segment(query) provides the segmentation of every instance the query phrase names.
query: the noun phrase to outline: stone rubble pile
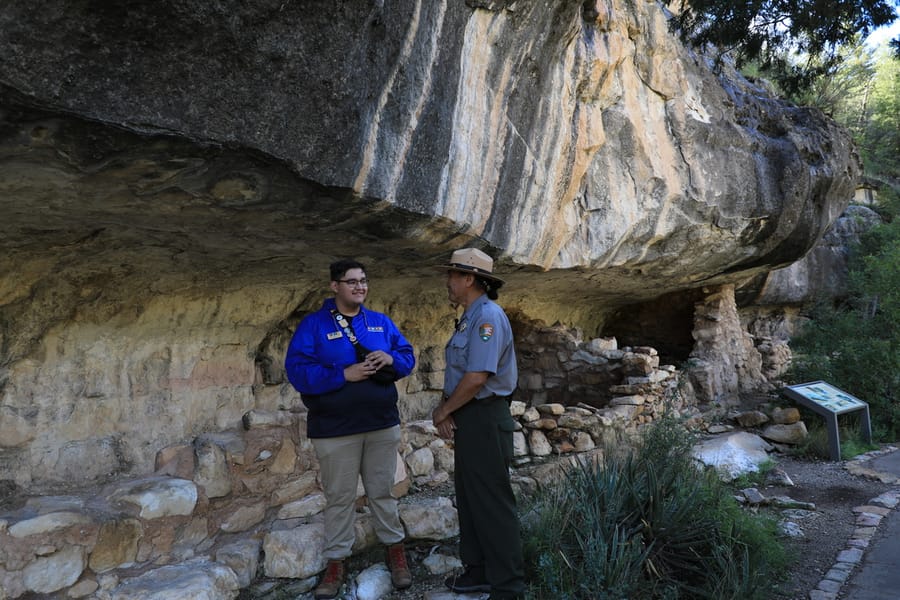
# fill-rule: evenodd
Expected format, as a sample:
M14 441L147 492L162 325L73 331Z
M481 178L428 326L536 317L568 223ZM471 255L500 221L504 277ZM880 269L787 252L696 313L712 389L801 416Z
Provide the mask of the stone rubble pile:
M694 456L699 462L717 470L723 480L733 480L743 474L757 472L761 464L769 460L769 453L776 449L785 450L804 441L809 435L798 409L794 407L761 406L757 409L729 413L723 416L724 423L702 423L703 417L697 419L699 427L708 435L694 447Z
M657 350L649 346L619 347L615 336L582 340L578 331L556 326L552 327L536 327L525 334L517 343L519 358L519 387L515 397L530 406L549 404L575 405L580 403L599 408L622 406L644 406L643 409L624 408L611 411L610 418L631 419L638 416L637 423L650 421L659 408L660 402L664 399L677 404L672 408L679 410L694 402L690 389L684 389L675 366L661 365Z

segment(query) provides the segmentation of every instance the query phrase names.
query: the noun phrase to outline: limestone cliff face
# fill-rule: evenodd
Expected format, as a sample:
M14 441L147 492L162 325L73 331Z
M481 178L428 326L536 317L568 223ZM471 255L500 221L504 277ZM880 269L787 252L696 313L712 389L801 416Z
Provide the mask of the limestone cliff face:
M200 2L172 0L124 8L97 8L72 2L8 3L0 15L6 51L0 61L3 82L44 104L136 130L174 133L199 140L257 149L288 163L301 176L325 185L341 187L422 214L446 217L499 248L515 262L549 268L582 266L639 268L643 277L689 282L737 269L790 262L803 252L838 214L856 170L845 137L816 113L784 107L760 89L714 78L704 60L687 52L669 31L663 8L653 1L467 2L434 1L352 2Z
M845 297L847 290L849 249L860 241L861 235L883 222L878 213L865 206L854 205L848 207L842 215L832 223L821 240L806 256L787 267L767 273L762 286L758 289L751 285L745 286L745 293L758 292L747 300L755 305L802 305L816 299Z
M326 293L325 266L337 256L354 255L371 265L373 308L388 310L417 347L421 365L403 388L405 414L423 414L440 386L441 349L452 314L435 270L453 248L472 243L493 251L509 282L501 300L522 321L558 322L600 334L619 307L709 286L736 284L802 257L850 199L858 169L848 136L818 113L790 107L744 80L715 76L706 60L689 52L671 35L663 6L651 1L265 1L257 2L172 0L114 6L53 0L36 4L17 0L0 5L0 274L0 478L34 486L69 480L77 473L85 482L149 466L158 446L231 424L249 407L300 406L280 372L281 351L298 317L317 306Z

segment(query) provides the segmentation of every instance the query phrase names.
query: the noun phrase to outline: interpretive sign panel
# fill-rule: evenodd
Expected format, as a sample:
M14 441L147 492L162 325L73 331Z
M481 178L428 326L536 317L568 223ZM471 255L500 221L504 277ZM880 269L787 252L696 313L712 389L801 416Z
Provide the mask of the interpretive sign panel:
M860 410L864 412L860 418L862 436L871 443L871 428L869 408L868 404L850 394L823 381L816 381L784 387L782 393L825 418L828 429L830 453L833 460L841 460L841 455L838 422L838 415Z

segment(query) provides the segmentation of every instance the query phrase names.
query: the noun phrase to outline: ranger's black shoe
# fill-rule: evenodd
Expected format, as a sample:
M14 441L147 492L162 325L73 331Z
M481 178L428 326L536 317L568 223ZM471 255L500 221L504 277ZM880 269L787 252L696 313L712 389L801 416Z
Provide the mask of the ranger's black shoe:
M462 574L449 576L445 581L445 585L452 591L456 593L491 592L491 587L485 578L483 566L467 566Z

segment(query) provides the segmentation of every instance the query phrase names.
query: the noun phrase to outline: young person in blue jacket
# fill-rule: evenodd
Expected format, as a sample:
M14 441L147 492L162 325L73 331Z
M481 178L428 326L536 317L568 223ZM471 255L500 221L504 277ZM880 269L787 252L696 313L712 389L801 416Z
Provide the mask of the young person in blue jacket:
M398 394L394 381L410 374L415 364L413 348L388 316L368 309L363 305L369 290L364 265L354 260L340 260L330 265L330 287L335 297L326 299L319 310L306 316L297 327L287 350L285 364L288 379L300 393L307 410L307 434L314 446L320 464L320 475L326 499L324 555L328 562L323 577L314 593L316 599L336 598L345 577L344 559L350 556L355 537L354 524L358 477L362 477L377 536L387 547L387 560L395 588L402 589L411 586L411 574L407 564L403 543L405 532L398 515L397 501L391 494L400 439Z

